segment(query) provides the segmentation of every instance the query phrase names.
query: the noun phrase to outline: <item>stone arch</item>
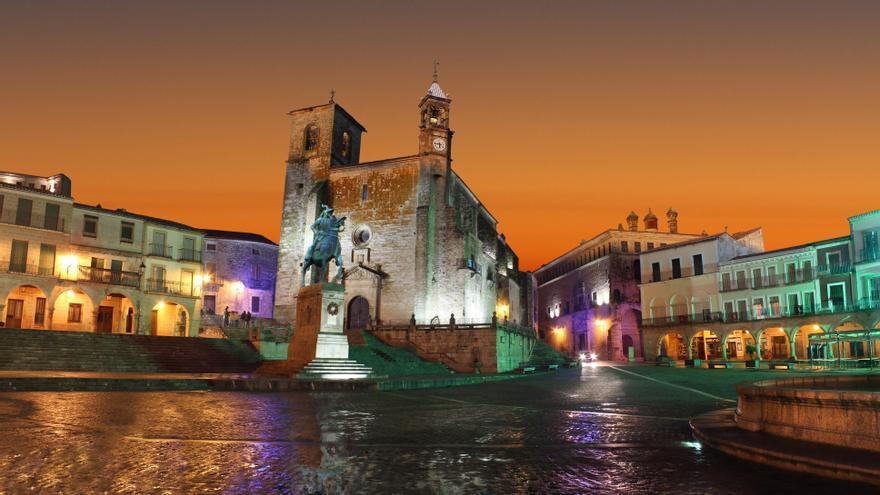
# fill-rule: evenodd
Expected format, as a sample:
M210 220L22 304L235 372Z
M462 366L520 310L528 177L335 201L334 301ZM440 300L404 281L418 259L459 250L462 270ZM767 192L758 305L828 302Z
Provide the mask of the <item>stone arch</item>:
M101 333L123 333L132 334L136 333L136 324L138 320L137 309L135 301L128 291L122 290L107 290L103 296L98 302L96 310L96 316L95 331Z
M815 324L807 324L794 327L791 332L790 337L793 349L793 357L798 360L823 359L829 358L830 349L827 344L819 345L810 343L810 335L821 334L827 333L821 325Z
M619 312L619 318L618 318L621 347L621 351L624 359L629 360L626 338L630 339L630 345L633 349L633 354L634 358L644 358L643 351L642 336L639 330L639 323L641 319L640 311L632 308L625 308Z
M686 340L684 336L677 332L671 331L663 335L658 339L656 352L657 358L666 357L673 360L687 359L689 355L687 346L685 344Z
M659 321L667 316L667 308L665 302L656 297L651 299L648 307L649 309L649 318Z
M783 327L766 327L761 329L755 336L758 350L758 359L783 360L788 360L791 356L791 346L790 333L786 331Z
M34 329L48 328L49 321L48 316L48 295L51 291L47 292L40 284L29 284L18 284L9 290L3 301L2 323L5 328L19 328Z
M750 355L747 351L748 346L751 345L757 349L755 338L749 330L745 328L737 328L727 331L722 338L722 350L724 359L732 361L743 360L748 360L756 358L758 354Z
M58 287L53 292L50 305L50 329L57 330L93 332L95 329L96 306L91 295L79 287Z
M188 309L182 304L169 300L161 300L152 307L149 317L150 326L149 329L149 334L159 336L188 336L191 323L191 319Z
M689 343L689 353L691 359L723 359L723 353L721 343L721 339L710 329L703 328L698 330L690 336Z

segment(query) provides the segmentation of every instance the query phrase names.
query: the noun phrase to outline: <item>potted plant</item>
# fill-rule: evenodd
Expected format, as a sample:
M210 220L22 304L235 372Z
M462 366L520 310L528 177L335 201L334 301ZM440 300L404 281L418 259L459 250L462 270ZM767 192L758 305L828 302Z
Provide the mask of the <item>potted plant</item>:
M753 344L746 344L745 349L746 352L749 356L749 360L746 361L746 368L757 368L757 363L753 356L757 351L757 347Z

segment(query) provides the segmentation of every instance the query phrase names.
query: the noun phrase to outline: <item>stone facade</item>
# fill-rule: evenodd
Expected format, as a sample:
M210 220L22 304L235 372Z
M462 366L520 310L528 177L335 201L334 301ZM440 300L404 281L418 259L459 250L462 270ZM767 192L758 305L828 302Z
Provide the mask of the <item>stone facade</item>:
M275 280L277 269L277 244L264 237L256 234L206 229L204 243L204 266L206 282L203 287L203 308L206 315L223 316L225 307L239 315L246 310L255 318L271 319L273 315Z
M871 212L850 218L851 235L765 252L755 242L743 248L750 252L719 251L717 266L700 275L685 271L680 278L655 280L647 266L644 276L649 277L641 287L647 317L643 321L646 357L650 359L681 360L693 359L732 362L745 361L757 366L763 360L772 364L805 362L849 367L868 366L880 350L873 335L880 326L880 293L871 293L872 269L877 260L871 256L874 251L872 238L880 232L879 212Z
M414 315L419 322L446 321L452 314L460 322L489 322L499 306L511 307L509 299L513 293L516 318L529 325L527 277L520 274L509 246L504 243L505 266L499 270L499 238L497 222L451 166L452 131L449 127L450 99L435 81L419 103L419 145L417 154L365 163L359 162L363 126L335 102L291 112L291 137L286 172L276 286L275 319L292 324L304 256L313 236L309 227L325 204L333 207L337 216L348 218L340 242L345 273L347 329L386 323L406 323ZM327 272L337 273L333 262Z
M197 335L200 324L198 301L201 283L201 231L178 223L128 212L74 203L71 182L66 176L41 177L4 172L0 177L0 254L0 313L5 327L161 335Z
M659 231L656 216L650 211L644 218L644 228L640 230L638 225L639 217L633 212L627 218L627 229L622 225L593 237L536 270L538 325L541 338L562 352L572 355L582 352L592 352L602 359L628 360L630 347L635 359L643 359L639 322L641 318L641 306L638 286L641 272L639 257L641 253L674 243L699 238L696 234L677 233L677 213L670 209L667 217L671 232Z

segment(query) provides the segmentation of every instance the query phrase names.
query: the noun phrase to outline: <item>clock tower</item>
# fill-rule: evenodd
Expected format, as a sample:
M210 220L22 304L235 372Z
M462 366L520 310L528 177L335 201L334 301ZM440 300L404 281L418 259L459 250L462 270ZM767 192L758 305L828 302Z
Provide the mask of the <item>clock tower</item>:
M451 98L442 90L437 81L437 73L435 64L433 80L426 95L421 100L419 104L420 112L420 123L419 154L444 158L451 162L451 140L453 133L449 128L449 117Z

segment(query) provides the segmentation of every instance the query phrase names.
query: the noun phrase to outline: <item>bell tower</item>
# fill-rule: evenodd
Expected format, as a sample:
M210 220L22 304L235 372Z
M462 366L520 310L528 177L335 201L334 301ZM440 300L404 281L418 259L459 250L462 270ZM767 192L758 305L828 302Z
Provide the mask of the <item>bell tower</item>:
M437 63L435 62L432 82L427 93L421 100L419 104L420 114L419 154L445 158L448 162L451 156L451 141L453 133L449 128L449 120L451 99L438 83Z

